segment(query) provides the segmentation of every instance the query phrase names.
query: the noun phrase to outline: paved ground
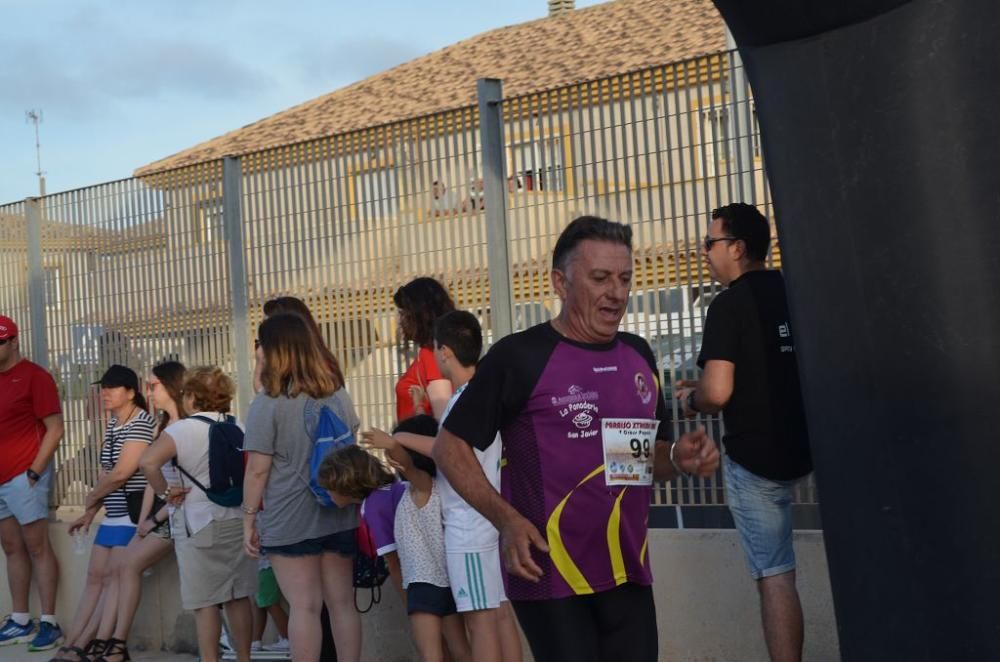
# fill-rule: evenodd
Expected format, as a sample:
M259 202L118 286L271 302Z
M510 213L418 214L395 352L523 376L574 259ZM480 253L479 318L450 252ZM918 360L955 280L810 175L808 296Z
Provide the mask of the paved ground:
M14 646L0 648L0 659L4 662L47 662L53 655L55 651L35 652L37 653L28 652L25 646ZM140 662L193 662L197 657L187 655L165 652L146 652L130 651L132 661Z

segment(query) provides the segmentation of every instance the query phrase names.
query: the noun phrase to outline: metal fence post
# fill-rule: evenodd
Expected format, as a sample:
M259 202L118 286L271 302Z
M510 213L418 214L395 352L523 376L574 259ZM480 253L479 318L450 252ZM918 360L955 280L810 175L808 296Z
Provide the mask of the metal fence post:
M738 174L737 199L728 202L742 201L751 204L756 204L756 189L754 180L752 103L748 95L750 86L741 57L731 33L727 27L726 32L726 43L729 50L730 78L732 101L731 125L734 129L732 133Z
M245 419L253 394L249 329L247 284L242 213L243 185L240 157L225 157L223 163L223 226L227 256L232 311L230 325L237 386L237 411Z
M493 341L513 332L513 323L511 285L511 270L508 246L508 194L501 105L502 97L502 80L485 78L477 80L477 92L479 109L483 167L483 189L487 227L488 269L490 288L490 316Z
M25 214L27 241L27 253L29 272L28 290L29 310L29 326L31 342L31 356L33 361L45 369L49 370L49 357L47 337L46 302L46 287L44 265L42 255L42 227L41 198L28 198L25 202Z

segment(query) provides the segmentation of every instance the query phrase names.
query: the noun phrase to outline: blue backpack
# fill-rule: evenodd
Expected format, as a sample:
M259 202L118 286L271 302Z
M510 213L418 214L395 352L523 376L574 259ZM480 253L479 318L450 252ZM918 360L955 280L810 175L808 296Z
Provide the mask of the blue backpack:
M209 424L208 438L209 486L204 486L174 460L173 465L196 486L203 491L212 502L223 507L236 507L242 505L245 468L243 445L245 432L236 424L235 418L227 415L223 421L217 421L203 416L196 415L188 417Z
M318 482L318 473L323 460L330 452L355 443L354 433L350 427L326 405L321 405L319 409L318 420L313 436L313 448L310 460L309 487L315 498L321 506L327 507L336 506L330 498L326 490Z

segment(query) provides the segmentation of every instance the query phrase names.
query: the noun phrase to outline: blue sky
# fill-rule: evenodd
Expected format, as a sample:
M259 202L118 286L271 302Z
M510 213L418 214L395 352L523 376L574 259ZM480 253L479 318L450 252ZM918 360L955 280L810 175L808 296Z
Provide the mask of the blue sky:
M301 0L287 4L257 0L151 0L139 2L88 0L33 0L26 2L0 1L3 26L0 36L0 204L36 194L34 128L24 121L27 108L42 108L45 117L41 126L42 160L50 193L130 176L135 168L413 58L490 29L543 17L547 12L547 0L461 1L426 0L419 2L380 0L361 2ZM598 4L597 0L576 0L577 8Z

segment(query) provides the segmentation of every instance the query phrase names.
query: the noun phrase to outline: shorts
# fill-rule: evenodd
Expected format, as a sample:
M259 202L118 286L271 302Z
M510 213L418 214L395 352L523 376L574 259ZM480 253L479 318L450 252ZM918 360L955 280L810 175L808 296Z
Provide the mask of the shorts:
M612 589L592 594L545 600L515 600L511 602L535 660L550 662L657 662L658 656L657 624L652 587L626 583Z
M136 527L131 521L128 516L120 517L106 517L99 527L93 544L109 548L118 547L126 547L135 535Z
M752 578L756 580L786 573L794 570L796 566L792 538L792 522L791 505L795 481L776 481L758 476L727 456L723 458L726 498L738 532Z
M498 608L501 602L507 600L504 589L503 574L500 563L499 547L490 550L477 552L447 552L446 556L448 576L451 589L458 612L465 612Z
M183 609L194 610L225 603L254 595L256 591L256 561L246 555L243 546L243 518L224 520L214 520L191 536L175 539L175 551L179 571L181 600Z
M52 462L42 474L39 480L34 486L30 485L26 473L19 474L0 486L0 520L14 517L20 525L26 525L48 517L48 499L53 473Z
M317 538L309 539L287 545L269 546L262 546L263 550L266 554L295 557L317 555L327 552L332 552L352 558L357 554L356 529L349 529Z
M450 587L440 587L429 583L419 582L411 582L406 588L408 614L421 613L429 613L441 617L449 616L457 612L456 606Z
M260 608L267 608L281 602L282 595L272 568L268 567L263 569L258 570L257 576L258 580L255 601Z

